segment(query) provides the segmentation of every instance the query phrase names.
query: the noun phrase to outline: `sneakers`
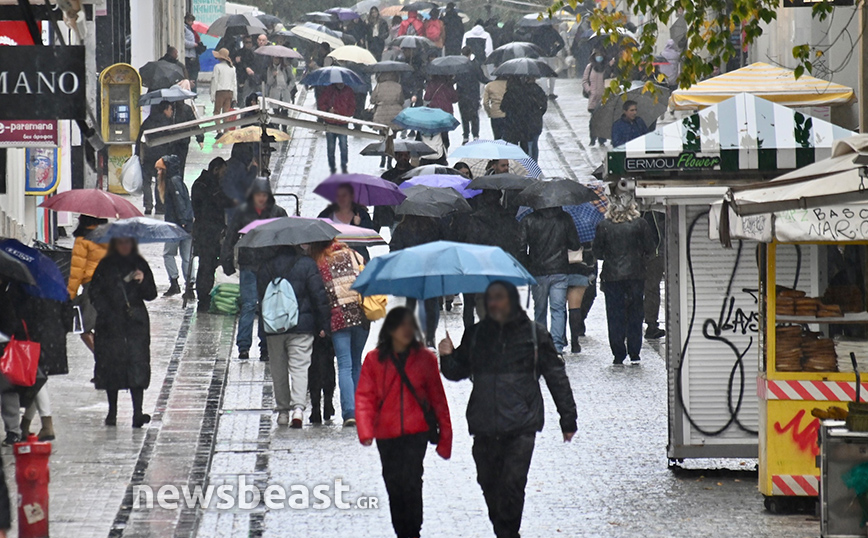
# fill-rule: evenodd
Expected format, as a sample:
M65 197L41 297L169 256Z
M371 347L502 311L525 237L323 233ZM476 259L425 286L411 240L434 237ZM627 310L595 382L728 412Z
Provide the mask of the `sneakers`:
M239 360L248 360L249 358L249 351L239 351Z
M356 425L356 420L353 418L349 418L343 421L343 427L355 427Z
M666 334L665 330L661 329L656 326L649 326L646 331L644 337L647 339L659 339L665 336Z
M170 297L181 294L181 289L179 285L178 279L171 279L171 283L169 288L163 295L164 298Z
M269 362L269 356L268 354L264 352L260 352L260 356L259 358L260 362Z
M297 408L292 411L291 418L291 422L290 427L293 428L298 429L302 428L303 414L302 409Z
M466 145L469 141L469 139L465 137L462 141L462 145Z
M21 440L20 435L13 432L8 432L3 442L2 441L2 446L8 447L13 445Z
M289 423L289 411L280 411L278 414L277 424L280 426L287 426Z
M613 365L623 365L624 363L625 358L614 358L613 363Z
M575 341L576 342L571 342L571 353L576 354L581 353L581 346L579 342Z
M632 364L636 365L640 363L641 359L640 356L637 355L630 358Z
M142 428L146 424L150 423L151 419L151 416L143 413L137 416L134 416L133 421L133 428Z

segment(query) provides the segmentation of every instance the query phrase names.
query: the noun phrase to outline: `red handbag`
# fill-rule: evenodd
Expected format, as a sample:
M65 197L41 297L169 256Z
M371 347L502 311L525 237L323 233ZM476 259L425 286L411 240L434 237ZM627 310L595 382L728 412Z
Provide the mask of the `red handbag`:
M41 349L40 343L29 340L29 335L26 324L22 320L27 340L18 340L12 336L6 346L0 361L0 371L12 385L23 386L32 386L36 381L39 360Z

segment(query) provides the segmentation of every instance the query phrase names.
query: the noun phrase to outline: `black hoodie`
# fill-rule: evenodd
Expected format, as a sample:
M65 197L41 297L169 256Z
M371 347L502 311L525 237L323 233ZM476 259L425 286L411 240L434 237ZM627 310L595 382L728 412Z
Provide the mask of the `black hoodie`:
M265 178L256 178L249 191L246 203L235 212L228 226L220 257L224 272L228 275L235 273L235 246L240 237L239 231L254 221L288 216L286 211L278 205L272 193L269 181ZM257 270L260 264L272 256L271 249L248 249L239 250L238 257L238 267L243 270ZM253 201L254 194L265 192L270 196L264 209L260 212L256 210Z

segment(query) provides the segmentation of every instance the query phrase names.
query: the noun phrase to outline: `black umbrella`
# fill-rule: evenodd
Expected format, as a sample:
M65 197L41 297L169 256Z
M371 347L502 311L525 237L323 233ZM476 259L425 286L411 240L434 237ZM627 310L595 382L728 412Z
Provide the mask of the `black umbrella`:
M311 22L323 24L329 24L333 23L337 21L337 17L331 14L323 12L309 12L301 16L300 20L304 22Z
M0 276L5 280L13 280L32 285L36 285L36 282L32 274L25 264L19 260L4 251L0 250Z
M426 49L435 47L435 44L430 40L424 37L416 35L406 35L395 38L392 42L392 46L404 49Z
M539 58L545 55L538 45L527 42L513 42L501 46L493 50L492 54L486 58L485 63L490 64L498 65L506 61L518 58Z
M549 181L540 181L532 184L519 193L513 202L518 205L528 206L534 209L540 209L576 205L600 199L593 190L574 181L563 179Z
M265 32L266 28L265 24L254 16L247 14L229 14L221 17L214 21L208 28L208 34L214 36L223 36L232 30L232 33L242 33L248 35Z
M482 190L516 190L521 191L538 181L531 178L509 173L501 173L503 174L486 175L475 178L467 187L467 189Z
M153 91L159 89L168 88L177 83L185 78L184 70L180 65L163 60L149 62L140 68L139 71L142 81L142 85Z
M262 22L265 26L269 27L273 27L279 24L283 24L283 21L279 18L275 16L267 14L260 14L255 17Z
M469 212L473 210L461 193L452 188L441 188L416 185L403 190L407 197L395 210L395 215L411 215L427 217L440 218L455 212Z
M183 101L189 99L195 99L198 94L183 89L178 86L173 86L168 88L164 88L146 93L139 98L139 106L155 105L165 101L172 102Z
M255 248L279 246L290 246L331 240L339 234L339 230L322 220L297 217L282 217L258 226L249 232L237 242L238 248Z
M505 62L492 72L494 76L521 76L538 77L557 77L557 73L543 60L530 58L516 58Z
M368 156L388 156L398 152L407 152L414 156L429 155L435 153L435 150L422 142L407 140L396 140L393 144L393 152L387 152L386 142L374 143L368 145L361 151L361 155Z
M412 72L413 70L412 66L404 62L396 61L381 61L376 64L363 67L365 71L371 73L400 72Z
M465 56L455 55L433 58L427 66L426 71L428 75L456 75L469 72L473 67L471 60Z
M666 112L671 91L667 88L662 86L656 86L656 92L645 91L643 87L639 87L620 95L610 95L604 104L597 108L592 114L589 131L594 138L612 139L612 125L623 115L623 105L628 99L636 102L639 114L647 126L651 125L662 115Z
M402 11L423 11L431 9L438 7L436 3L425 1L418 1L405 5L402 9Z

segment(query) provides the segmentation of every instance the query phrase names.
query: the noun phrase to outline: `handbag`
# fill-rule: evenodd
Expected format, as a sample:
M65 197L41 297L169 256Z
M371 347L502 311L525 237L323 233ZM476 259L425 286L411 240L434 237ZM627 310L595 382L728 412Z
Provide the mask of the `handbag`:
M422 410L426 422L429 428L428 433L428 441L433 445L438 445L440 438L440 430L438 421L435 413L429 402L419 396L409 379L404 369L404 365L397 361L393 353L391 357L392 362L396 369L402 382L407 388Z
M207 47L203 42L199 41L198 41L196 45L195 50L197 55L201 55L205 52L207 51Z
M26 340L19 340L11 336L0 359L0 371L12 385L29 387L35 383L41 349L40 343L31 341L26 323L22 321L26 336Z
M360 296L364 314L369 321L376 321L385 317L388 297L385 295ZM364 265L360 263L359 268L360 273L364 269Z
M576 264L583 263L583 249L581 248L577 250L567 250L569 264Z

